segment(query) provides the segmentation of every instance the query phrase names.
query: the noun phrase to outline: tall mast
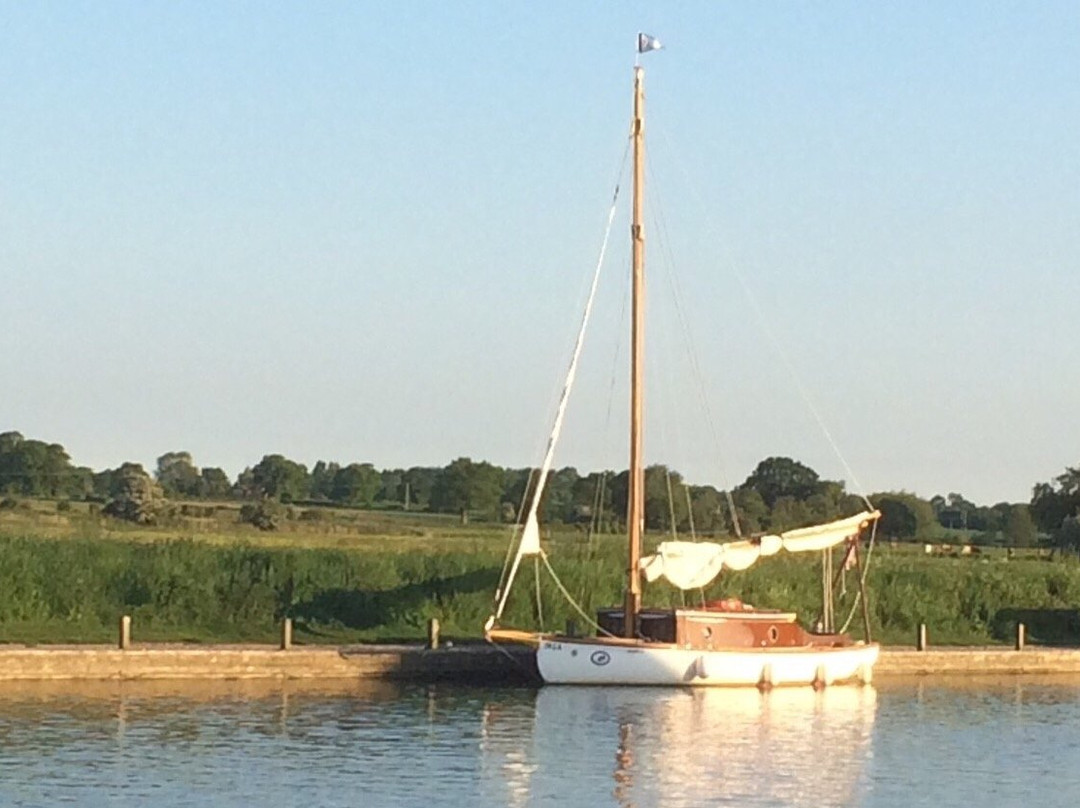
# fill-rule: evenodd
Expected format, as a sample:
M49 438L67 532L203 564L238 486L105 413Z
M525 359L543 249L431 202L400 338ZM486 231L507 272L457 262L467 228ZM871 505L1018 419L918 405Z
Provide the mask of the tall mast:
M644 352L644 241L643 218L644 164L644 112L643 67L634 66L634 111L632 128L633 148L633 204L631 232L632 249L632 329L629 495L628 514L628 578L624 609L624 635L628 638L635 638L641 602L641 582L639 568L644 520L643 412Z

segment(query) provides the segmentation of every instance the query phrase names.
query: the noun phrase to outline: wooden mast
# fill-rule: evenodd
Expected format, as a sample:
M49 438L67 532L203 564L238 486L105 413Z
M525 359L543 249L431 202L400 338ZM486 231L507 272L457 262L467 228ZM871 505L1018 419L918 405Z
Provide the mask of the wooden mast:
M624 608L624 636L631 639L637 635L638 616L641 604L641 581L639 567L644 519L643 417L644 345L644 243L643 218L644 162L644 113L643 68L639 65L634 68L634 112L632 128L633 148L633 194L631 235L632 245L632 334L629 492L628 517L628 578Z

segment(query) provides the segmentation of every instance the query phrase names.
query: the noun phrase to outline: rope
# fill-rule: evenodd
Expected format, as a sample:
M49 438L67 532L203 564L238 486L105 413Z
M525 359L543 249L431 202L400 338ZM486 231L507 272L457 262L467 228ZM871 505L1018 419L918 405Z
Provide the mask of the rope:
M879 520L874 520L867 549L867 555L860 581L860 588L856 593L851 610L839 633L846 633L855 614L855 610L859 605L862 593L865 587L869 572L872 555L875 544L877 528Z
M539 564L538 560L534 557L534 568L535 590L537 617L538 623L541 631L544 631L544 623L543 606L541 593Z
M559 590L566 599L569 604L585 621L589 625L601 633L610 637L616 636L601 627L590 615L586 613L572 596L563 584L551 566L546 553L541 552L540 557Z

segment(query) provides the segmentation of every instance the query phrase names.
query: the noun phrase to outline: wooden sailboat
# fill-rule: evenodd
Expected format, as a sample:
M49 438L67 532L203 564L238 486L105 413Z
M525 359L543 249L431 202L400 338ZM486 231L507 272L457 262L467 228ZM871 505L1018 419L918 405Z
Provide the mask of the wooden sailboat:
M847 635L828 631L808 632L797 622L795 613L754 609L731 599L698 608L642 608L642 580L663 577L682 589L702 588L725 568L744 569L759 558L781 551L829 551L842 543L846 548L844 563L854 562L861 569L860 534L881 515L871 509L840 521L723 544L700 542L664 542L646 559L641 553L644 524L644 387L645 235L643 225L644 193L644 70L638 63L634 69L634 97L631 135L633 146L631 375L627 583L623 605L599 610L595 637L535 633L498 627L508 592L522 557L542 555L537 517L542 485L549 470L588 316L587 310L537 487L512 567L496 599L496 609L485 626L486 637L493 642L527 643L536 647L538 670L546 683L714 686L828 685L850 681L869 682L880 647L870 641L866 593L860 591L866 640L857 643ZM658 48L655 38L638 35L638 54Z

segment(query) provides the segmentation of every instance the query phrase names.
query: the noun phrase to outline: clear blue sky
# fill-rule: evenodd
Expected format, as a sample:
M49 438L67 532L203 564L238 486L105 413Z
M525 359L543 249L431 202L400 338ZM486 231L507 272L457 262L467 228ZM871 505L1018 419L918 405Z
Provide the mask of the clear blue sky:
M371 461L377 466L442 465L460 454L518 467L538 462L624 145L635 32L661 37L667 50L648 56L651 212L652 314L662 323L669 272L677 278L717 433L676 412L698 389L662 348L678 333L652 324L649 460L674 464L696 483L737 484L766 455L791 455L831 478L847 478L785 365L789 362L864 489L963 494L979 503L1028 500L1031 486L1080 461L1080 47L1080 3L750 3L22 3L0 2L0 427L64 444L77 463L102 468L182 449L233 474L272 451L300 460ZM586 470L624 466L624 352L613 360L625 269L625 220L620 218L590 347L558 462ZM618 369L613 416L606 417L613 362Z

